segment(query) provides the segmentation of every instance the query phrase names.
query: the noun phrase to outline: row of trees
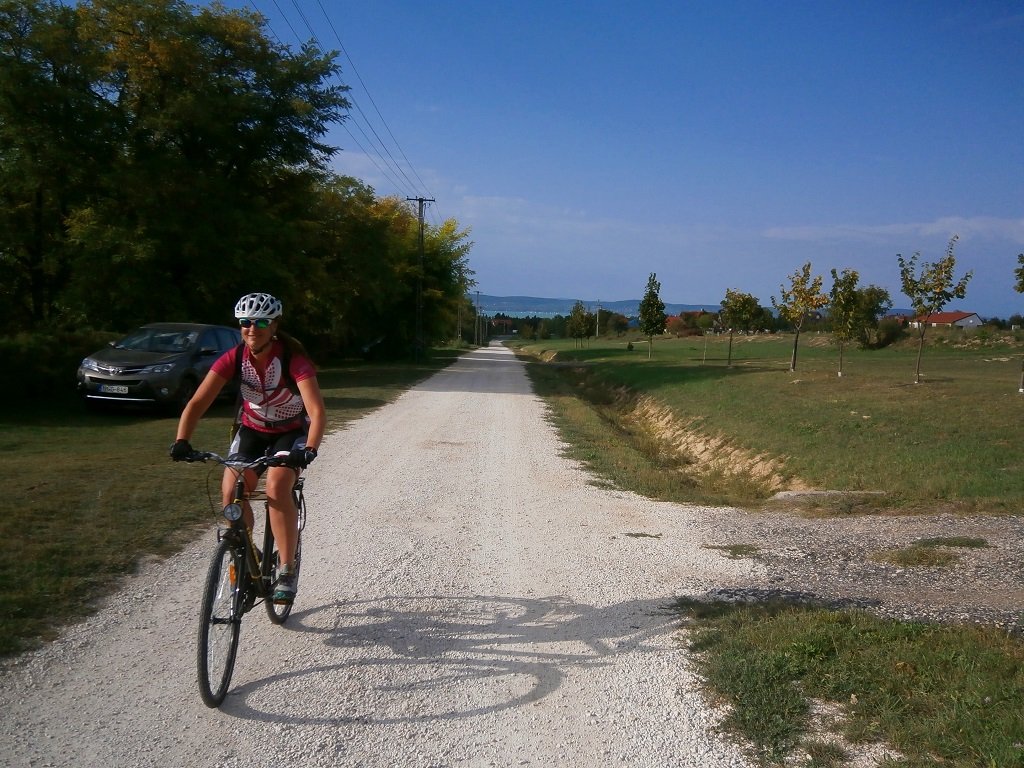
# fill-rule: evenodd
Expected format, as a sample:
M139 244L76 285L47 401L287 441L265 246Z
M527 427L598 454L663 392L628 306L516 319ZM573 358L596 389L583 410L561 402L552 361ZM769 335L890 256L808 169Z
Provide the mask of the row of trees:
M811 263L806 263L789 277L789 284L780 286L780 296L771 298L772 309L762 306L752 294L728 288L718 313L702 311L667 317L660 296L661 285L655 274L651 273L635 323L649 341L665 332L682 335L728 332L731 340L734 333L788 330L795 332L790 368L795 371L800 333L807 327L831 333L839 347L841 376L844 347L853 342L866 349L883 346L895 339L902 330L901 320L884 318L893 305L888 291L875 285L861 286L858 271L850 269L831 270L833 284L828 294L823 293L823 277L811 275ZM949 243L945 256L935 263L919 262L920 254L916 252L909 260L898 254L903 291L912 302L916 316L926 318L939 312L954 298L964 298L972 272L955 279L955 247L958 237L954 234ZM631 326L630 318L609 312L592 313L578 300L567 317L557 316L548 320L502 318L506 332L514 327L519 334L529 338L572 337L581 345L584 339L605 333L623 333ZM1024 254L1020 254L1015 274L1017 291L1024 293ZM920 352L928 325L925 321L917 326L919 343L918 380L920 372ZM1014 315L1008 323L1022 324L1024 316ZM1008 321L990 320L990 324L1005 328Z
M226 321L237 296L256 289L275 293L285 302L287 326L322 354L343 353L384 335L383 345L408 351L415 342L452 338L460 312L470 318L469 232L450 219L437 227L422 223L407 201L381 197L359 180L331 173L328 163L337 150L323 141L331 124L343 121L350 106L334 57L308 45L296 51L271 40L259 14L220 6L194 7L178 0L86 0L68 5L54 0L0 0L0 296L6 309L0 316L0 332L51 331L69 327L123 330L137 323L158 320Z
M860 287L858 273L853 269L831 270L833 284L829 294L823 293L823 277L812 275L812 264L808 262L789 276L789 283L781 285L779 298L771 297L771 303L778 316L795 333L789 370L796 371L800 334L809 318L817 316L827 308L829 324L840 351L839 375L842 376L842 353L845 345L855 341L864 347L871 346L883 316L893 306L888 291L874 285ZM951 300L964 298L972 273L968 272L959 278L955 277L955 245L959 236L952 235L944 257L935 262L919 262L920 254L916 252L909 260L898 254L902 291L909 298L917 319L918 349L915 382L919 382L921 359L929 317L942 311ZM765 310L752 294L727 289L717 320L730 333L729 354L730 363L734 331L751 331L764 317ZM639 311L640 330L650 341L665 330L667 320L659 294L661 285L652 272ZM1024 253L1017 257L1021 267L1016 270L1017 290L1024 293Z

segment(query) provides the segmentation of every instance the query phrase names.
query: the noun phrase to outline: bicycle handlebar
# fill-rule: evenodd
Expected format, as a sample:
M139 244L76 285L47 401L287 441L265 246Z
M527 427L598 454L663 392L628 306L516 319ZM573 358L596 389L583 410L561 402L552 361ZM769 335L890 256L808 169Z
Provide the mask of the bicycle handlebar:
M288 453L271 456L263 456L251 461L241 460L233 460L225 458L214 452L194 451L190 455L182 460L189 463L198 462L204 462L211 460L228 467L239 470L256 469L260 467L285 466L291 466L287 463Z

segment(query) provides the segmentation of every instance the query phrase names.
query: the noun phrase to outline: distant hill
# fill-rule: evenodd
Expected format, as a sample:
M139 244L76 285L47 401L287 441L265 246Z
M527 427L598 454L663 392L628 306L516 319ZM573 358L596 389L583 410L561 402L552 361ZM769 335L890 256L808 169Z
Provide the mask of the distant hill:
M497 296L480 294L479 301L481 312L489 315L499 313L515 316L552 316L556 314L569 315L577 299L532 297L524 296ZM603 311L611 311L627 316L636 316L639 312L640 299L617 301L601 301L600 306ZM676 315L681 312L704 310L716 312L721 308L719 303L701 305L693 304L674 304L666 303L665 310L667 315ZM598 304L596 300L581 300L590 311L596 311ZM472 299L476 302L476 296L471 294Z
M479 301L481 312L488 315L500 313L512 316L536 316L541 317L559 315L568 316L578 299L533 297L525 296L497 296L480 294ZM612 311L632 318L639 314L640 299L618 301L601 301L600 306L603 311ZM685 304L665 303L665 314L672 316L684 312L703 310L716 313L722 308L720 302L704 304ZM887 314L894 315L898 314L913 316L913 309L894 308ZM589 311L594 312L599 304L596 300L582 300ZM471 294L470 298L476 301L476 296Z

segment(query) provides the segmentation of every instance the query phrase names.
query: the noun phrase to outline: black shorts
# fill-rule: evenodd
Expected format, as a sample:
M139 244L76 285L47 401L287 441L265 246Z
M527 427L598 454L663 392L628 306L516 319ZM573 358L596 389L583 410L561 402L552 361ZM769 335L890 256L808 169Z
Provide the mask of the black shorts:
M229 447L229 459L235 461L252 461L263 456L277 454L282 452L287 453L297 448L304 448L307 435L307 429L303 428L281 433L265 433L244 426L240 426Z

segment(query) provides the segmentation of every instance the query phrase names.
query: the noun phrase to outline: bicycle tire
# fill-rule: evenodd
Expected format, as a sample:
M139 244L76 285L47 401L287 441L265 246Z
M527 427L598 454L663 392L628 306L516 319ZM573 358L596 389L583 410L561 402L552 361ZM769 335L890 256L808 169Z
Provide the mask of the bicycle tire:
M244 559L228 540L220 540L210 565L201 606L197 653L198 681L201 698L208 707L217 708L223 702L229 687L237 652L246 580Z
M262 566L262 571L270 590L277 578L277 566L279 560L272 531L268 520L265 528L264 543L264 558ZM294 567L297 586L300 573L301 557L301 537L305 522L306 513L304 497L300 488L293 492L294 499L298 513L298 521ZM284 623L290 615L293 603L275 603L270 594L264 602L268 616L272 622L279 625Z

